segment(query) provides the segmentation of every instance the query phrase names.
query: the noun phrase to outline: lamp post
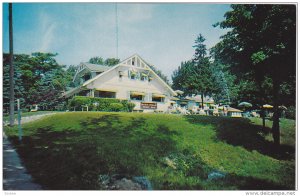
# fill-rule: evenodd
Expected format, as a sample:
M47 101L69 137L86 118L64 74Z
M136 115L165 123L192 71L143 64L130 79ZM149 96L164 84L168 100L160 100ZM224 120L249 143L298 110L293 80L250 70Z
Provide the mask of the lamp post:
M18 127L19 141L22 141L22 136L23 132L22 134L21 120L21 116L20 103L20 99L17 99L17 103L18 115Z

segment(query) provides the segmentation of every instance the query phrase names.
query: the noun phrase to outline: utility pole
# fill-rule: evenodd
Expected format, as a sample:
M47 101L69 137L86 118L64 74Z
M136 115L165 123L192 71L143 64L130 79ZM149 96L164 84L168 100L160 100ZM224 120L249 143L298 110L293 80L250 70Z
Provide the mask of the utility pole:
M14 92L14 74L13 57L13 26L12 7L12 3L9 3L9 50L10 56L9 54L10 62L10 74L9 78L10 88L10 126L13 126L14 124L14 109L15 105Z
M118 60L118 6L117 8L118 5L116 1L115 8L115 16L116 30L116 57Z

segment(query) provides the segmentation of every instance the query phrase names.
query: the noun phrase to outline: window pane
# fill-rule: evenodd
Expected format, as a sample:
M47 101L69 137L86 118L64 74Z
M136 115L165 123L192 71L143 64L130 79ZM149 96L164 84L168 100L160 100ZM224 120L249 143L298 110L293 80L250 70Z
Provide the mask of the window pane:
M98 93L96 94L95 92L95 97L97 95L98 97L105 98L116 98L116 92L102 91L98 91Z
M132 95L131 93L130 98L132 100L140 100L140 101L144 100L144 96L142 95Z
M152 97L152 101L159 102L164 102L164 97Z

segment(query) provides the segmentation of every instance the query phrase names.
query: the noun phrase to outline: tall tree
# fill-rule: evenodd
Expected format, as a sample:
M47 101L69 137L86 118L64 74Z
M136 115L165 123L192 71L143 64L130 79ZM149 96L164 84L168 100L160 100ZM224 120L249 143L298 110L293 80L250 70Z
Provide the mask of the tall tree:
M192 73L193 68L194 70L195 65L193 61L191 59L190 61L182 62L181 63L181 64L177 69L173 71L172 76L172 81L173 81L172 85L173 89L180 90L184 92L184 95L193 94L197 93L196 92L192 87L188 81L188 79Z
M202 102L202 109L204 106L204 96L208 95L212 95L215 88L215 84L213 80L212 79L213 74L211 66L212 65L209 60L209 56L208 58L207 53L206 45L204 43L205 39L200 33L195 41L195 45L193 46L195 49L195 54L193 60L195 64L195 68L191 70L192 72L189 79L190 83L193 87L193 88L197 90L197 94L201 94Z
M216 84L213 80L213 73L212 64L211 64L208 56L207 55L207 51L205 43L204 45L205 38L200 34L195 41L195 46L194 44L195 51L194 58L190 61L185 62L180 65L178 69L173 72L172 76L173 82L173 86L177 89L183 90L187 94L200 94L202 99L202 108L204 105L204 96L210 95L211 96L213 95L216 89Z
M90 57L89 63L103 65L104 63L104 61L102 57L92 57L91 59Z
M275 145L279 147L280 141L279 118L279 105L284 104L279 97L283 85L287 83L291 85L295 85L296 55L296 9L295 5L279 5L281 4L272 5L268 4L250 5L242 4L244 5L232 5L232 10L225 14L225 20L218 24L222 28L230 28L230 31L224 36L219 44L220 54L228 57L224 58L232 60L233 66L244 71L240 74L250 73L253 74L253 78L257 83L261 92L263 83L265 83L267 78L271 81L272 91L272 100L274 107L274 111L272 132Z

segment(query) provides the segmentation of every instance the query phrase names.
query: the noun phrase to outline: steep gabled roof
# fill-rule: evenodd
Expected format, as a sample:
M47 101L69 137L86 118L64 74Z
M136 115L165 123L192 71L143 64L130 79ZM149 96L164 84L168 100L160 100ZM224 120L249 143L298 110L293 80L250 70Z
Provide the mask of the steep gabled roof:
M173 95L177 95L177 93L163 80L149 67L150 64L143 60L138 54L135 54L130 57L129 57L122 61L118 64L112 67L104 72L89 80L85 82L82 86L86 86L87 85L93 81L106 74L118 67L122 65L131 66L132 66L132 61L136 61L134 63L133 69L135 67L139 67L144 68L148 70L169 90L172 94Z
M91 71L102 72L106 71L111 68L111 67L103 65L94 64L88 63L81 63L84 65Z
M84 70L88 69L88 71L93 72L104 72L111 68L111 67L103 65L93 64L89 63L85 63L81 62L78 66L78 67L75 74L73 78L73 82L74 82L78 74L82 72Z

